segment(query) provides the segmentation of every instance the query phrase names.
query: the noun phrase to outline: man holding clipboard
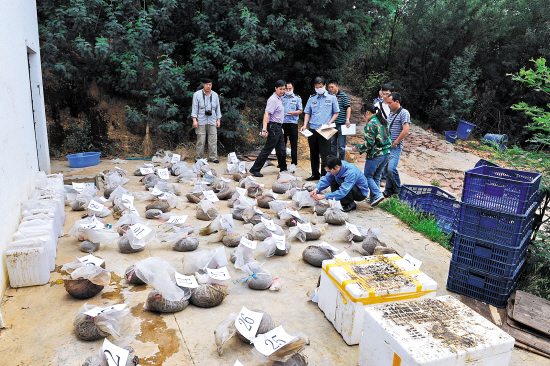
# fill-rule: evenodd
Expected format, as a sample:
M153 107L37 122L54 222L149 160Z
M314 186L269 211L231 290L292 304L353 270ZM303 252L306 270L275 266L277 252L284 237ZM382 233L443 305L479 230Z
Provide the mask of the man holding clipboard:
M304 125L301 129L302 133L308 137L308 142L310 150L310 161L312 173L310 177L304 180L309 181L318 180L326 174L326 170L320 168L325 165L326 159L330 152L331 145L330 140L336 129L327 134L326 127L334 122L338 116L339 110L338 102L335 96L328 93L325 87L327 82L321 77L314 78L314 85L316 93L310 97L304 110L305 115L304 120ZM309 131L304 133L308 127L309 122ZM321 128L323 125L325 132Z

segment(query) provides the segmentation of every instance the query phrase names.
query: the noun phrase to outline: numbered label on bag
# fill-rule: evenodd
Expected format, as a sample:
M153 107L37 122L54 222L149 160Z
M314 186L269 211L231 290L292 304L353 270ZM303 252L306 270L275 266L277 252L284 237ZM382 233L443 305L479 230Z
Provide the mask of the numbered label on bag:
M142 175L146 175L154 173L153 168L140 168L140 171Z
M346 222L346 227L352 234L357 236L361 236L361 234L357 228L356 225Z
M124 203L127 207L132 206L133 206L134 202L134 196L130 195L123 194L121 198L123 205Z
M129 228L133 233L134 236L138 239L142 239L148 235L152 230L152 229L142 224L138 223L129 227Z
M235 325L238 331L245 337L250 340L254 339L256 337L256 333L259 327L261 321L263 317L263 313L255 312L250 310L243 306L235 322Z
M129 355L129 351L115 345L110 342L105 337L103 345L101 349L105 356L107 360L108 366L122 366L126 365Z
M93 200L92 199L87 207L89 210L96 211L103 211L106 207L106 206L96 201Z
M187 215L182 215L184 216L172 216L168 219L167 223L174 224L184 224L188 217Z
M267 219L262 216L261 219L261 220L264 224L267 229L271 231L276 231L277 229L276 225L275 224L272 219Z
M83 263L88 266L100 266L106 261L102 259L94 256L90 254L84 257L77 259L82 263Z
M275 240L276 245L279 250L286 250L286 237L283 235L277 235L273 234L271 235Z
M135 214L139 216L139 213L136 208L132 205L128 208L128 209L130 213L131 213Z
M114 311L120 311L126 308L126 304L118 304L113 306L105 307L95 307L92 309L85 312L83 313L86 315L93 317L97 317L98 315L107 314Z
M175 279L178 286L180 286L190 288L195 288L199 287L195 277L192 275L188 276L175 272Z
M206 200L213 202L218 202L219 200L215 193L213 191L209 190L207 191L203 191L204 196Z
M227 280L231 278L230 274L229 274L227 269L225 266L217 269L214 269L206 268L207 271L209 276L214 279L219 280Z
M252 341L256 349L261 353L266 356L270 355L282 347L294 340L295 337L291 336L284 330L282 326L280 326L264 334L259 335Z
M163 179L167 180L170 179L170 175L167 168L163 168L165 169L157 169L157 173L160 178Z
M243 236L240 240L240 244L251 249L256 249L257 245L257 242L255 241L250 240L244 237Z
M160 196L164 194L164 192L155 187L154 187L152 191L151 190L151 194L155 195L156 196Z
M181 155L179 154L173 154L171 159L171 163L173 164L179 162L181 159Z
M84 183L74 183L73 181L72 186L72 188L79 193L81 193L85 188L86 184Z
M231 152L230 154L229 152L229 161L233 163L237 163L238 165L239 161L235 152Z
M307 233L311 233L312 232L312 228L310 223L297 223L298 228L303 231Z
M239 162L239 168L238 168L240 173L243 174L247 173L246 172L246 169L245 162Z

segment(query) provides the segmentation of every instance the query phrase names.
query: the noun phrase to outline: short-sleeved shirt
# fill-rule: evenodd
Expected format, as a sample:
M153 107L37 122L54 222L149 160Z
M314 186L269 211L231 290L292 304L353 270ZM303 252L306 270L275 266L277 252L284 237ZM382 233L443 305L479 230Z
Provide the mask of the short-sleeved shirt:
M322 95L317 94L310 96L310 97L303 112L310 115L309 126L310 124L310 129L317 129L324 124L328 124L334 113L339 113L340 109L339 110L338 102L335 96L327 92Z
M193 97L192 106L192 110L191 117L196 118L199 125L215 125L218 119L222 117L221 113L220 106L219 98L217 92L211 91L209 97L202 89L194 93ZM212 115L209 116L205 114L205 111L212 111Z
M300 115L295 115L287 116L287 113L299 110L303 110L302 101L300 96L293 94L288 97L286 94L282 97L284 106L284 123L290 123L297 124Z
M380 102L383 102L383 98L382 97L378 97L373 101L373 105L375 105Z
M268 99L265 111L270 114L269 115L268 121L282 124L284 120L284 107L282 98L275 93L273 93L271 97Z
M399 114L399 110L394 112L390 112L390 116L389 117L388 122L391 127L391 137L392 145L403 130L403 125L407 123L411 124L410 117L410 113L406 109L402 108L401 112ZM404 140L399 143L398 147L402 149Z
M339 90L337 94L335 95L337 99L340 111L341 111L335 121L335 123L340 125L346 123L346 109L351 106L351 104L349 96L345 93L343 91Z

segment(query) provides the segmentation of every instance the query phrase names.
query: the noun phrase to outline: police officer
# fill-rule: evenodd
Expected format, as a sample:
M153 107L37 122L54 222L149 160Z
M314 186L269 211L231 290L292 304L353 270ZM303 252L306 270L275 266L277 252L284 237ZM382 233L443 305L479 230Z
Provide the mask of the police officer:
M310 97L304 110L305 115L304 120L304 125L300 131L305 131L308 127L309 122L309 131L313 134L307 138L310 149L310 160L312 175L305 181L311 181L318 180L327 173L320 167L325 166L326 159L330 152L331 147L330 140L326 139L316 130L324 124L330 124L335 121L339 113L339 107L338 102L335 96L329 93L326 89L326 81L321 77L314 78L314 85L316 93Z
M299 116L303 111L302 101L300 96L294 94L293 84L287 81L285 93L283 97L284 110L285 116L283 126L285 147L288 140L290 140L291 150L291 164L297 165L298 127L298 122Z
M286 149L284 143L284 138L282 129L284 118L284 108L282 96L283 96L286 88L286 83L282 80L278 80L275 84L275 91L268 100L263 119L263 128L261 134L262 137L267 137L266 143L257 158L250 170L251 174L257 177L264 177L260 172L272 150L275 148L278 161L281 171L287 170L286 161Z

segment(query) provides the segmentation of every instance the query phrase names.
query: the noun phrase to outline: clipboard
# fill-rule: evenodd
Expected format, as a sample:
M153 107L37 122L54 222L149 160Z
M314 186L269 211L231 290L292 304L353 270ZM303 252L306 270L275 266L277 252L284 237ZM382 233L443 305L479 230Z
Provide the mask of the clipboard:
M319 128L315 130L328 141L332 136L338 132L338 130L334 128L329 128L321 129L322 127Z

